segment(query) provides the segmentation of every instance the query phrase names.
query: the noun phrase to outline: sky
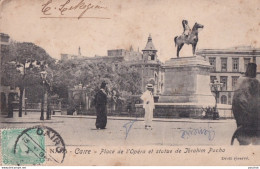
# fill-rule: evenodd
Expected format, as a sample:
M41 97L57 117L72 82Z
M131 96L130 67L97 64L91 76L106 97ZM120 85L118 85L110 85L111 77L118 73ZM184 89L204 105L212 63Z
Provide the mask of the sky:
M252 46L260 49L260 44L259 40L260 34L260 0L252 0L248 1L244 0L186 0L182 1L176 0L25 0L21 1L9 0L1 0L0 15L0 32L9 34L12 39L21 42L32 42L44 48L53 58L60 59L60 53L77 54L80 45L82 55L91 57L95 55L99 55L103 56L107 55L107 50L120 48L127 49L132 45L135 50L139 49L142 50L145 46L150 33L155 47L158 51L159 60L164 61L176 56L176 48L174 45L174 37L182 34L183 29L181 22L184 19L188 20L191 28L195 22L205 25L203 29L199 31L199 36L198 49L216 49L227 48L237 46ZM85 9L80 9L68 10L62 13L58 9L68 1L64 8L75 7L81 1L86 4L98 5L103 8L88 9L83 15L83 17L96 17L94 18L77 18ZM179 56L192 56L192 49L191 45L185 45ZM52 8L43 14L43 5L50 1L46 7ZM59 17L57 18L42 18L44 17Z

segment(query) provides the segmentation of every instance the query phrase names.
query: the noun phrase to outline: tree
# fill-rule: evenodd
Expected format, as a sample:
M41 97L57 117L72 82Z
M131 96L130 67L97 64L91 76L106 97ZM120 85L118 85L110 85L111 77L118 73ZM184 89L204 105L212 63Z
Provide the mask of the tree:
M45 68L49 66L49 67L53 67L55 63L53 59L48 55L44 49L32 43L25 42L19 43L21 42L14 42L14 41L10 43L8 55L3 59L3 80L6 84L18 87L20 91L19 104L19 117L23 116L22 115L22 104L24 89L28 86L32 86L36 84L40 84L40 80L41 81L39 72Z
M140 94L141 90L141 74L134 69L123 63L114 64L112 63L100 61L78 60L70 60L68 61L61 61L57 64L54 77L54 89L56 93L60 96L66 99L68 96L68 89L71 88L80 83L86 87L89 98L94 98L95 93L99 88L102 81L106 81L111 91L116 91L116 97L118 98L123 96L124 97L135 94Z

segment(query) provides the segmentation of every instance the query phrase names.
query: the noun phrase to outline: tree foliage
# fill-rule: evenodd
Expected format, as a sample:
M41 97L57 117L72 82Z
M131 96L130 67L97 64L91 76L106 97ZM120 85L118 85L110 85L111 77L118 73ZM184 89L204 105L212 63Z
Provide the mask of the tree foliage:
M40 72L46 67L53 67L55 64L54 60L48 55L44 49L32 43L24 42L21 43L12 41L9 46L9 52L4 54L3 61L1 70L2 76L2 80L4 85L19 87L20 91L19 106L19 116L23 115L22 114L22 104L24 88L28 90L27 91L35 93L30 96L37 96L34 98L40 98L39 95L43 94L39 90L35 90L35 88L39 87L41 81L40 76Z
M141 91L140 87L141 85L141 77L139 73L135 69L131 68L123 63L116 64L103 62L95 62L87 60L81 61L83 60L70 60L68 61L60 61L57 65L56 72L54 78L54 89L56 93L57 93L62 97L66 98L68 95L68 89L72 88L76 85L81 84L86 87L87 92L90 97L94 97L94 95L99 88L102 81L106 81L110 90L116 91L118 97L123 97L134 94L139 94Z
M86 89L89 97L93 98L96 92L99 88L102 81L106 81L111 92L118 97L125 98L131 95L141 94L141 78L140 73L123 62L116 63L100 61L87 60L78 60L76 59L72 60L55 62L44 49L32 43L22 42L24 43L12 42L9 47L9 52L5 54L1 68L2 78L4 85L19 87L20 91L20 106L19 110L21 114L22 106L22 97L25 88L29 102L40 102L42 94L42 80L39 73L44 70L48 72L47 81L52 82L52 86L53 88L52 93L57 94L66 101L68 98L68 90L81 83Z

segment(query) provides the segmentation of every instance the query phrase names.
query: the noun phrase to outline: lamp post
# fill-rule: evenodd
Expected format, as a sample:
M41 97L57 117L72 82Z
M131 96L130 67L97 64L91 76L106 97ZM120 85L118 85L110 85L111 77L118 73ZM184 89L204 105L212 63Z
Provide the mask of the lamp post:
M24 98L25 102L24 109L25 107L25 115L27 115L27 105L26 107L27 102L27 98Z
M43 81L43 93L41 103L41 113L40 120L44 120L44 106L45 92L45 85L46 81L47 73L46 71L42 71L41 73L40 71L41 78Z
M214 80L214 83L210 83L211 91L215 93L215 105L213 115L213 119L217 119L215 118L219 117L219 114L217 110L217 99L219 95L220 90L221 92L221 88L223 85L224 84L217 81L219 80Z
M47 91L47 112L46 110L47 115L46 120L50 120L51 118L50 114L51 115L50 101L49 94Z

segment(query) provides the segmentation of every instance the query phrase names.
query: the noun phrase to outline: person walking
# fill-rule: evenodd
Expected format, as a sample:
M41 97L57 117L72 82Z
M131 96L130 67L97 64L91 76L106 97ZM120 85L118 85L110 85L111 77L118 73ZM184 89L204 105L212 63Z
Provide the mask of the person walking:
M101 85L100 90L96 93L95 98L95 106L97 115L96 122L95 124L97 129L106 129L107 119L107 106L106 108L107 102L107 95L108 95L106 91L106 84L107 84L104 80Z
M143 107L145 110L144 123L145 121L145 129L152 129L152 125L151 122L152 124L153 114L153 109L155 108L154 101L153 92L152 94L153 89L153 85L151 84L147 84L146 88L147 90L142 94L141 98L143 101Z

